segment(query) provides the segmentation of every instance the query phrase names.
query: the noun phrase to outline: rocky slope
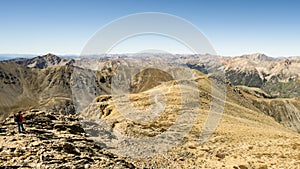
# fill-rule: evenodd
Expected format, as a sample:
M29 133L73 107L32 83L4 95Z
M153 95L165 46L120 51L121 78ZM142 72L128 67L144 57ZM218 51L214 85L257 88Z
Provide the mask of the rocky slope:
M20 134L16 133L16 125L13 121L13 117L11 116L6 119L0 126L0 166L6 168L71 168L135 168L134 165L119 157L103 149L104 144L96 143L87 136L82 128L76 115L67 115L56 112L48 112L37 110L23 112L26 119L25 125L26 133Z

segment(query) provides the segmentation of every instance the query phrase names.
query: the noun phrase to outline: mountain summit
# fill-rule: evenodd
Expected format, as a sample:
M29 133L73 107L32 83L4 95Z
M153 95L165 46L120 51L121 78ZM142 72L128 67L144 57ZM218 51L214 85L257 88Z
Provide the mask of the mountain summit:
M261 53L253 53L255 54L243 55L239 57L241 58L245 58L249 59L253 61L273 61L277 59L274 58Z
M8 61L14 62L23 66L25 66L31 68L45 69L45 68L57 66L69 65L74 63L74 60L72 59L63 59L53 54L49 53L48 54L41 56L39 56L29 59L22 58L18 59L13 59Z

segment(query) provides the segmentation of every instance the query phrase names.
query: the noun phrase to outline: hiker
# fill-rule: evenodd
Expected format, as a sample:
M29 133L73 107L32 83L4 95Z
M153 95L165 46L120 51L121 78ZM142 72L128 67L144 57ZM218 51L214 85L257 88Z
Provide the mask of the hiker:
M25 120L22 114L22 111L19 111L18 113L14 115L14 120L17 124L18 125L18 129L19 133L25 132L25 129L23 125L23 121ZM22 128L22 132L21 130Z

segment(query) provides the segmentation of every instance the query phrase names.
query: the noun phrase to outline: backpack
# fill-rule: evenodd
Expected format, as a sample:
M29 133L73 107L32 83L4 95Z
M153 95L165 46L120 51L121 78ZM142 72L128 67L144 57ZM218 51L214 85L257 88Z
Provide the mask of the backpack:
M22 120L24 120L24 117L22 116L22 114L16 114L14 115L14 120L15 122L22 122ZM23 119L22 119L23 118Z
M19 115L14 114L14 122L18 122L18 117L17 116Z

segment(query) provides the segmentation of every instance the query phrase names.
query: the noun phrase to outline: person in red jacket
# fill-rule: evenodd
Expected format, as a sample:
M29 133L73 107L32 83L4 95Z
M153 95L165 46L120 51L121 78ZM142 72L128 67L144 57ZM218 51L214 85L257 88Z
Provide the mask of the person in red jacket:
M23 125L23 122L25 119L22 114L22 111L19 111L18 113L14 115L14 119L17 124L19 133L25 132L25 129ZM21 130L22 128L22 132Z

